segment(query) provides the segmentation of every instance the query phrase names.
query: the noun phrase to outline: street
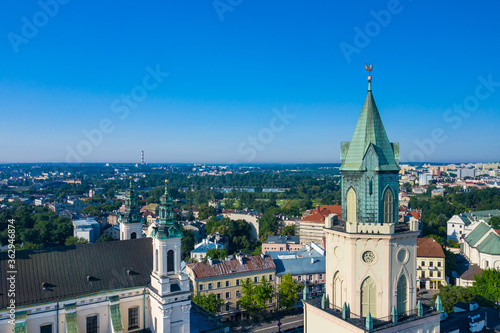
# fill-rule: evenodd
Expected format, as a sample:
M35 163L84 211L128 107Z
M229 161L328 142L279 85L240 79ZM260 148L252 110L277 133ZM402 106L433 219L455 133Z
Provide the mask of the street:
M231 332L249 332L270 333L279 332L276 319L273 321L267 321L254 324L250 326L240 327L235 327L231 329ZM280 319L280 321L282 324L281 328L281 332L290 329L302 326L303 324L303 314L292 316L287 316Z

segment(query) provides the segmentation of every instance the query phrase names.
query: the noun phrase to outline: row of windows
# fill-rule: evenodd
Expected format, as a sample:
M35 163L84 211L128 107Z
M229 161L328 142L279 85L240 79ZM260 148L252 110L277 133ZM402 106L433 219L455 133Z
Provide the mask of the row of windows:
M421 261L421 266L424 267L426 266L426 262L425 261ZM429 267L433 267L434 264L433 261L430 261L429 263ZM441 267L442 262L440 261L437 262L437 267Z
M137 306L128 309L128 330L135 329L139 329L139 307ZM87 317L86 318L86 333L98 333L98 315L92 315ZM53 333L53 324L45 324L40 327L40 333Z
M302 277L300 274L297 278L297 279L300 283L302 281ZM313 279L313 275L309 275L308 278L309 281L312 281ZM323 278L323 274L319 274L319 280L322 280Z
M209 282L207 286L208 290L212 290L214 286L214 284ZM201 291L205 290L205 288L204 284L199 284L199 291ZM217 282L216 284L216 288L222 288L222 282ZM228 280L226 281L225 282L225 287L230 287L230 281ZM239 286L240 284L240 279L236 279L236 284L234 285ZM270 275L269 274L268 281L272 281L273 279L272 275ZM258 283L258 276L254 277L254 282L257 283ZM265 277L264 274L261 278L262 281Z
M421 272L421 277L424 278L426 277L426 272L424 271ZM434 277L434 273L433 271L429 271L429 277ZM439 271L437 271L437 277L441 277L441 272Z
M385 191L383 202L384 218L383 223L394 223L394 196L392 191L393 190L389 189ZM347 192L347 222L357 222L357 196L355 190L351 187ZM373 193L372 188L372 180L369 183L369 191L370 195Z

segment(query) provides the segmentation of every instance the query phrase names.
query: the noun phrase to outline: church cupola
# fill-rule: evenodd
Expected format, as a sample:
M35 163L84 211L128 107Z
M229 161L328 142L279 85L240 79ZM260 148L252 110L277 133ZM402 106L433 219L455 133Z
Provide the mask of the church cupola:
M120 230L120 240L125 240L129 239L142 238L142 229L144 221L143 217L140 213L140 209L138 201L137 193L133 185L133 180L130 175L129 182L129 187L126 192L125 199L125 211L119 216Z
M376 232L389 233L393 232L394 226L397 222L398 215L399 167L398 163L399 157L399 143L390 143L375 102L371 88L372 75L368 75L368 92L351 141L341 143L341 152L342 206L342 215L346 221L349 232L360 232L359 224L385 225L377 228ZM372 65L366 69L371 73Z

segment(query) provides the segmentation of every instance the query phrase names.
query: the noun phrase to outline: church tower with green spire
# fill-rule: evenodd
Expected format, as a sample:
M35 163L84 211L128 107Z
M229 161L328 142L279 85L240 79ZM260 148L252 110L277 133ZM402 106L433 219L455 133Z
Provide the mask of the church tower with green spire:
M153 245L153 271L151 275L151 288L152 292L151 305L153 322L151 327L155 327L155 332L170 332L173 322L183 321L183 332L189 332L190 293L189 280L187 275L181 272L181 240L183 235L180 227L175 220L173 201L169 194L167 186L169 181L165 180L165 191L160 200L158 224L153 228L151 234Z
M398 220L399 168L398 164L399 156L399 144L390 142L387 135L375 102L371 88L371 75L369 81L368 92L351 141L341 143L341 151L342 215L348 224L349 231L357 232L359 224L365 224L386 225L382 232L393 232L394 226Z
M351 142L341 142L342 220L335 220L332 215L325 219L326 257L326 292L330 305L338 309L346 308L354 315L364 318L387 318L393 313L408 313L414 310L416 305L416 243L419 233L417 224L408 225L403 223L398 224L399 160L399 146L389 140L373 96L371 86L371 76L368 76L368 91ZM372 66L366 68L371 72Z
M125 199L125 211L119 216L120 230L120 240L126 240L131 239L142 238L142 230L144 222L144 218L140 213L140 208L138 202L137 194L135 189L133 185L133 180L131 176L129 179L129 188L126 192Z

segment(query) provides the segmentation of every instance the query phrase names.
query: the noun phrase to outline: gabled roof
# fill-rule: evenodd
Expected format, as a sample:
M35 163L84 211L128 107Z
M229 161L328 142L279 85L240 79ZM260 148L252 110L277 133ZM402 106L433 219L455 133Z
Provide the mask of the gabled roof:
M482 253L485 253L495 255L500 255L500 237L496 232L492 232L477 246L477 250Z
M300 222L307 222L324 223L325 219L325 217L327 217L331 214L337 214L339 220L340 218L341 220L342 207L339 205L325 205L318 207L315 210L311 209L310 214L300 220Z
M340 170L355 171L360 171L364 169L363 162L366 152L372 144L378 159L378 163L374 166L376 171L398 171L399 167L397 161L399 153L399 148L392 145L389 140L373 97L371 90L369 89L352 138L350 142L343 142L341 155L342 165ZM396 153L394 148L398 149Z
M420 257L445 258L445 255L441 245L432 238L417 238L417 257Z
M16 268L18 273L16 277L16 305L20 306L58 301L86 295L118 289L122 289L149 285L153 261L152 238L141 238L129 240L105 242L92 244L20 251L16 251ZM2 278L0 282L0 308L6 308L9 300L6 280ZM8 270L8 253L3 251L0 255L0 272L5 275ZM45 282L46 290L42 289Z
M465 237L465 241L470 245L468 246L474 247L486 234L491 228L489 225L484 222L479 222L477 226Z
M243 263L242 265L238 259L223 260L216 262L215 260L211 266L209 262L201 262L187 265L187 268L193 272L195 278L201 279L206 278L226 276L233 274L240 274L263 271L274 270L276 267L271 257L267 255L264 256L251 256L243 258Z

